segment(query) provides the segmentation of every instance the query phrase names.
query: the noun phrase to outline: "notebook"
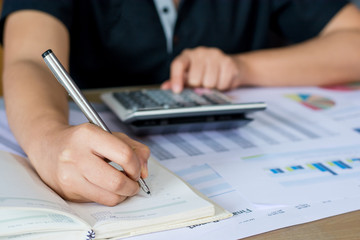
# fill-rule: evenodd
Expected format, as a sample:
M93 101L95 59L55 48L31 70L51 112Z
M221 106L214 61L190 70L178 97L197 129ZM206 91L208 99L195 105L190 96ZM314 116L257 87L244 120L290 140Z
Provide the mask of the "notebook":
M26 159L12 154L0 151L0 239L115 239L148 233L195 225L228 218L232 214L211 201L161 165L155 159L149 159L149 171L150 175L146 180L151 190L151 197L141 191L136 196L129 198L115 207L109 207L94 203L75 203L64 200L43 183Z

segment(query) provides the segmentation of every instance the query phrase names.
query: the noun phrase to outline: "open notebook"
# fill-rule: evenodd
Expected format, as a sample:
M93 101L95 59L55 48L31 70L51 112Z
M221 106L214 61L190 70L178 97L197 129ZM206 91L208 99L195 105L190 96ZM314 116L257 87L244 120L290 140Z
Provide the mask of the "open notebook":
M65 201L45 185L40 179L26 159L0 151L0 239L115 239L153 232L194 225L227 218L233 215L193 189L179 178L161 165L155 160L149 158L149 171L150 175L146 180L152 192L151 197L141 192L135 196L114 207L109 207L93 203L75 203Z

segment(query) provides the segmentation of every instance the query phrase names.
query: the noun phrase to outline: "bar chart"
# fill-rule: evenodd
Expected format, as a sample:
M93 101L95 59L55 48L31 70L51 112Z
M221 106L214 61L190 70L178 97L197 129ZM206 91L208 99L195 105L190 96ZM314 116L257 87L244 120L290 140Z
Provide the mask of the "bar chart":
M335 128L325 126L318 121L311 121L298 113L286 111L279 106L275 109L269 110L256 115L251 123L238 129L233 129L212 131L163 134L142 137L138 140L151 147L150 148L154 157L159 160L171 160L180 157L191 157L204 155L214 153L221 153L239 149L245 150L252 150L263 147L279 146L283 144L292 144L329 138L339 135Z
M237 191L244 193L249 200L254 203L263 205L282 204L286 205L307 202L311 199L315 202L325 201L328 199L334 199L347 197L351 198L360 193L360 145L346 145L339 146L309 149L305 151L286 151L273 153L252 155L245 157L240 157L233 156L231 160L231 164L226 165L220 162L211 164L216 170L230 182Z
M305 172L318 171L332 175L336 176L342 173L344 173L344 170L350 170L355 168L360 167L360 158L347 158L349 159L341 160L336 160L324 162L319 162L309 163L302 165L287 166L282 168L277 167L275 168L270 168L269 171L273 174L279 175L280 174L290 174L302 172L305 173Z

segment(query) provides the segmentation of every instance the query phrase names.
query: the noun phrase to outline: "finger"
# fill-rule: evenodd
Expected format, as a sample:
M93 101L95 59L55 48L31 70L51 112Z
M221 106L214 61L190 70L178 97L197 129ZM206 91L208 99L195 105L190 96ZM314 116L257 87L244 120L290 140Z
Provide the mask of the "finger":
M217 83L217 89L224 91L224 90L228 90L233 85L233 81L237 74L236 70L235 72L231 62L227 61L221 65L219 76L219 79Z
M95 202L103 205L110 206L115 206L120 203L126 200L127 196L124 196L116 194L113 193L105 190L97 186L90 183L89 184L89 188L92 184L94 190L88 191L85 193L83 194L88 194L87 196L91 202Z
M231 80L229 84L229 87L225 90L229 90L234 89L240 86L240 77L238 75L234 75Z
M234 89L240 86L241 84L240 80L240 76L238 74L234 76L233 75L232 81L231 81L229 89Z
M140 142L136 141L133 139L122 133L113 133L125 142L129 144L135 153L137 157L141 163L141 174L142 178L146 178L148 175L148 167L147 163L150 156L150 148Z
M129 178L124 172L120 171L102 159L95 155L88 158L87 163L80 166L83 177L87 179L90 182L110 192L114 193L118 195L128 196L132 196L136 194L139 190L139 186L137 182Z
M186 52L182 53L182 54L175 58L171 64L170 71L170 81L172 90L176 93L177 93L181 92L184 86L185 76L185 74L188 70L190 66L190 60Z
M137 154L137 156L141 158L141 160L145 159L146 160L148 159L150 155L150 151L149 147L142 143L131 138L125 134L123 133L117 132L113 133L113 134L129 145Z
M63 191L62 195L65 199L70 200L76 202L96 202L105 205L109 206L113 206L121 202L126 199L126 196L122 196L108 191L90 182L80 174L80 172L76 168L70 167L65 168L59 176Z
M171 89L171 84L170 80L163 82L160 87L160 88L164 90L168 90Z
M200 87L202 82L205 70L205 64L203 60L198 61L194 60L196 61L192 61L189 68L188 75L187 84L192 87Z
M219 81L219 67L217 62L212 62L212 63L207 65L204 74L203 81L202 85L207 88L215 88L217 84L217 81Z
M127 198L126 196L118 195L116 194L105 190L100 187L93 184L84 179L85 180L79 183L78 184L82 186L81 188L76 191L77 192L72 199L68 199L75 202L95 202L103 205L110 206L114 206L125 200Z
M91 148L90 151L97 155L101 158L110 160L120 165L124 170L128 176L132 179L136 181L140 178L141 163L137 157L131 146L125 142L114 135L104 131L96 126L97 129L95 129L96 133L92 134L97 137L88 138L89 147Z

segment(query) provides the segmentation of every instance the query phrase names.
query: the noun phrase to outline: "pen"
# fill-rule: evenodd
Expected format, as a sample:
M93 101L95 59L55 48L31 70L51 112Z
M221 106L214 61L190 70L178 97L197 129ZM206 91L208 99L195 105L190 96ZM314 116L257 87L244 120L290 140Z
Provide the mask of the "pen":
M78 87L67 72L63 66L52 51L53 50L49 49L42 54L43 59L58 81L65 89L87 118L89 122L96 125L100 127L107 132L112 133L95 110L92 106L83 95ZM150 194L150 190L145 181L141 177L139 180L139 184L141 188L145 193Z

